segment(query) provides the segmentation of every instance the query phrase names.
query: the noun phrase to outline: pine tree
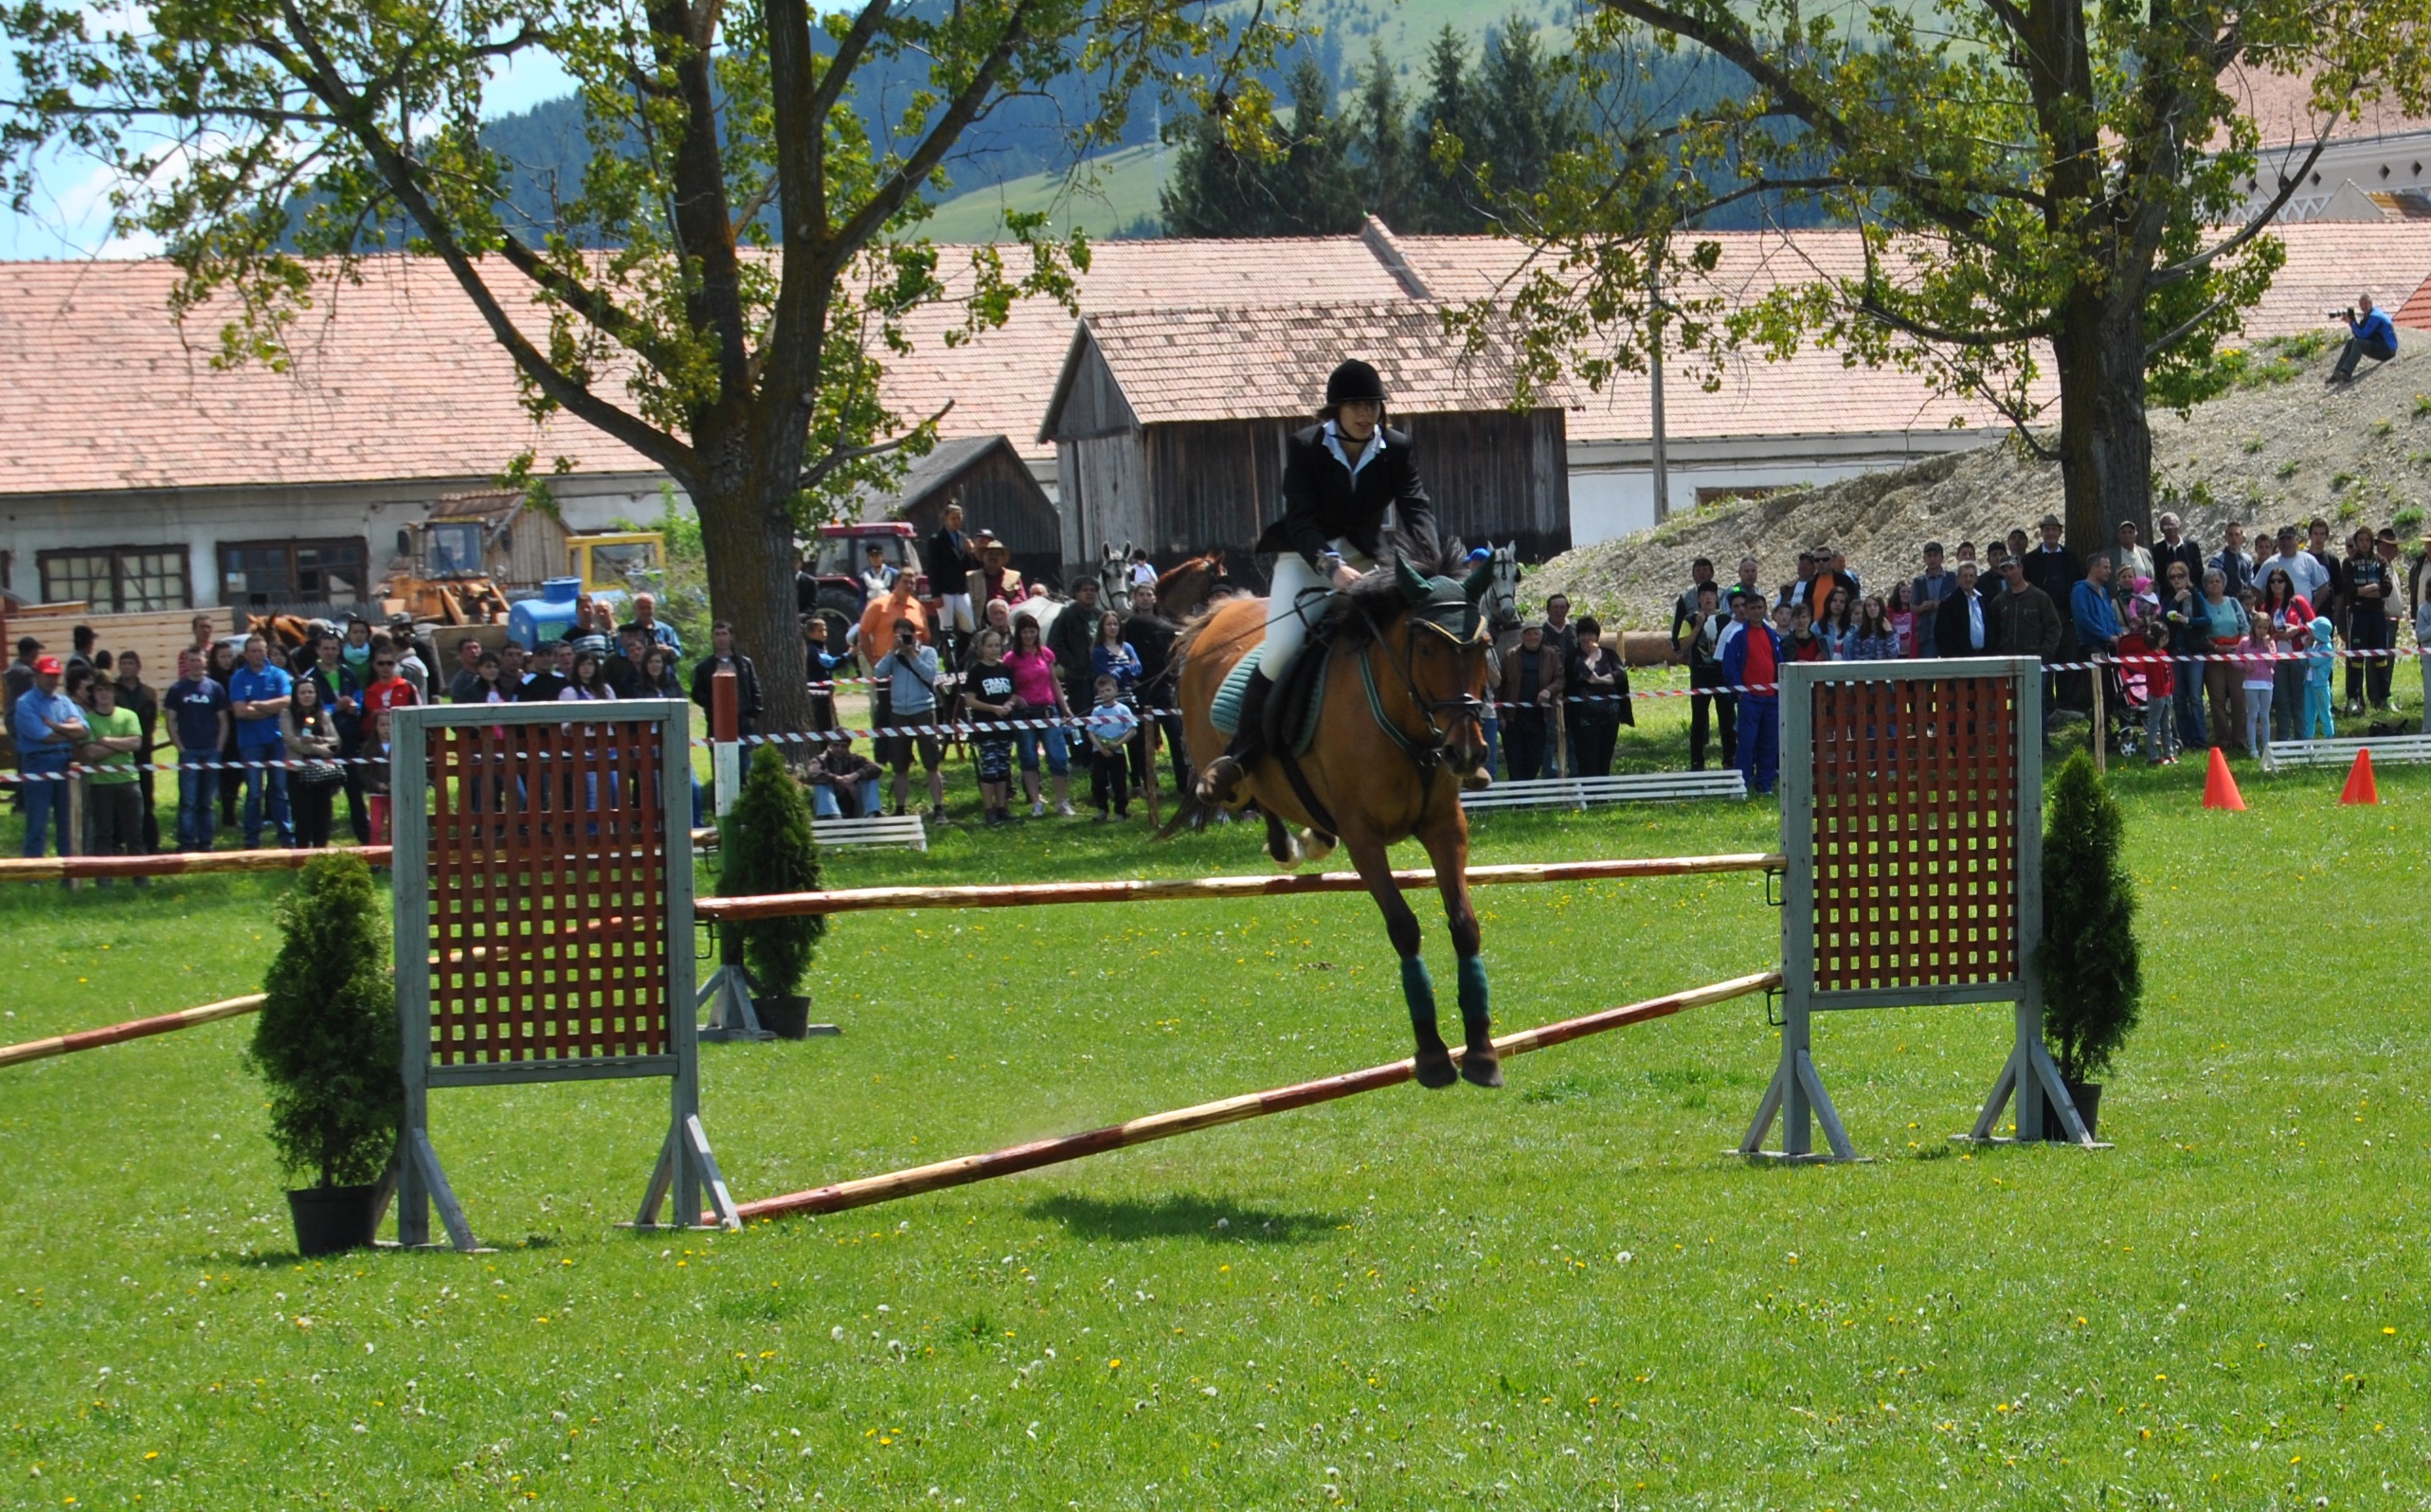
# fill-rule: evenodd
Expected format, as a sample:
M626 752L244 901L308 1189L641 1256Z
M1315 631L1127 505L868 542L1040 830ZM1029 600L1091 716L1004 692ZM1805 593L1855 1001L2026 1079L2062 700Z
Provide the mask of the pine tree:
M1347 158L1349 125L1332 116L1332 83L1318 60L1304 52L1291 76L1292 118L1280 154L1270 161L1234 147L1219 117L1201 117L1185 128L1170 181L1160 192L1161 217L1167 236L1229 238L1343 234L1359 229L1361 214L1360 195Z
M1411 231L1434 234L1470 234L1486 228L1487 219L1477 192L1471 162L1482 140L1475 96L1468 72L1468 45L1455 29L1447 24L1431 47L1428 63L1429 94L1412 124L1412 144L1418 170Z
M1380 39L1372 38L1370 64L1363 80L1351 140L1353 161L1361 198L1369 210L1396 231L1415 229L1420 159L1413 144L1406 106L1399 89L1395 66L1385 54Z
M1362 218L1361 199L1346 157L1347 124L1332 115L1332 81L1315 58L1305 52L1296 63L1291 80L1293 109L1290 141L1281 172L1275 176L1277 224L1286 235L1336 235L1358 231Z
M2133 927L2135 905L2134 885L2123 859L2124 814L2082 751L2064 763L2050 792L2043 855L2044 937L2041 952L2044 999L2044 1035L2064 1080L2081 1084L2101 1076L2136 1025L2142 989L2139 952Z
M1222 118L1204 114L1170 130L1179 141L1168 181L1159 192L1160 216L1165 235L1173 237L1236 237L1267 235L1271 196L1260 164L1238 152L1229 141Z
M1485 51L1477 109L1484 166L1495 194L1505 195L1536 193L1547 184L1555 155L1575 146L1584 134L1583 116L1575 99L1560 87L1542 50L1537 26L1523 16L1514 15Z

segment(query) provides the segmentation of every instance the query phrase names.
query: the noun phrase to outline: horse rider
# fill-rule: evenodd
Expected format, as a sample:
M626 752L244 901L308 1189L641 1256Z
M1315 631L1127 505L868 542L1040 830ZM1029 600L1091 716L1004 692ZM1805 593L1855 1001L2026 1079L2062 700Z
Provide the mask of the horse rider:
M1271 582L1263 653L1243 698L1237 729L1226 752L1198 776L1199 801L1223 809L1237 808L1246 799L1242 777L1264 749L1260 734L1267 699L1288 673L1313 627L1364 571L1377 566L1388 524L1417 539L1432 539L1433 513L1407 435L1384 426L1385 389L1374 366L1352 358L1342 362L1328 377L1320 423L1288 438L1282 485L1285 512L1255 542L1256 551L1279 553Z

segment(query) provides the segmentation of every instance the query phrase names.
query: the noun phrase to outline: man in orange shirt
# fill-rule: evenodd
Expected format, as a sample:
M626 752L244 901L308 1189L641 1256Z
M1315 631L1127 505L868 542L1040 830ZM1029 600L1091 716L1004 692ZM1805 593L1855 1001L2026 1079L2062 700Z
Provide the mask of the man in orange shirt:
M863 612L854 644L865 674L883 660L895 645L898 622L908 621L915 626L924 644L932 639L933 632L928 616L913 592L914 576L905 572L897 577L887 595L871 603ZM882 681L871 689L873 724L885 729L891 719L891 701Z

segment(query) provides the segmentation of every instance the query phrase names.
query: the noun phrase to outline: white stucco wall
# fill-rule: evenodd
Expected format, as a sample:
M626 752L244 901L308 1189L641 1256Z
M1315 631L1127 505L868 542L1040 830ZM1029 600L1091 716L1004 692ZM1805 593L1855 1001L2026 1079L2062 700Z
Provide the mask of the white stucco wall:
M474 477L296 487L194 490L135 490L104 495L0 495L0 542L11 554L9 588L30 602L42 599L37 553L56 549L88 547L153 548L185 546L192 597L197 607L220 603L219 549L223 543L360 537L366 543L369 573L376 580L394 554L398 530L424 518L441 495L494 487L491 479ZM619 475L551 479L551 486L568 527L578 532L608 530L619 517L647 522L660 513L659 475Z
M1674 515L1694 510L1700 489L1781 488L1818 485L1988 443L1999 438L1992 430L1943 430L1814 437L1756 437L1675 442L1666 448L1666 493ZM1568 451L1573 546L1584 546L1649 529L1656 523L1651 462L1648 443L1637 441L1572 441Z

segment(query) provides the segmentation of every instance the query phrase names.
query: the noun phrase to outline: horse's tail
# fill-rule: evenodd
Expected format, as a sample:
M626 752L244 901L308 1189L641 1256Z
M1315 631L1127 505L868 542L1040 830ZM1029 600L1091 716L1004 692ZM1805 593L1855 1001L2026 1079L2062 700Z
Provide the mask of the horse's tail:
M1196 832L1205 829L1213 822L1217 810L1199 801L1193 785L1182 792L1176 803L1173 815L1152 836L1153 840L1161 841L1168 839L1186 829Z

